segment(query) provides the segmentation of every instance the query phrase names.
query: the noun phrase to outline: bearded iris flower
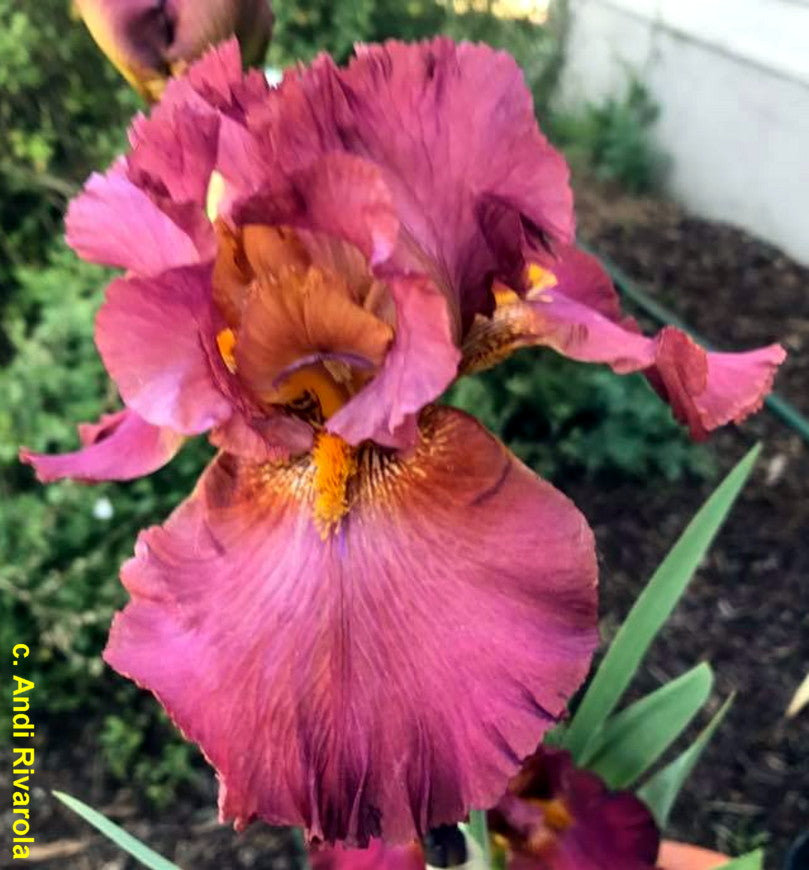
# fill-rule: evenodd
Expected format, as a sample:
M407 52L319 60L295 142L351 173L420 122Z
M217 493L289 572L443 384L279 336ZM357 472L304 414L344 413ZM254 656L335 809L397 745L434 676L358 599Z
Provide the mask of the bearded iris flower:
M143 97L149 100L158 100L169 77L180 73L212 45L236 35L240 42L245 63L258 64L264 59L272 30L273 17L268 0L74 0L75 7L96 42L120 72Z
M569 753L563 750L540 747L510 784L507 792L489 815L489 822L494 838L506 852L508 870L600 870L607 867L625 870L654 870L660 845L660 836L653 818L647 807L630 791L609 791L604 783L592 772L575 767Z
M220 815L242 827L254 818L306 827L311 839L365 845L371 837L404 843L493 802L584 678L596 640L596 565L592 532L570 500L533 474L470 417L433 403L459 374L484 369L524 345L546 345L577 359L607 363L620 372L645 370L696 435L757 408L783 355L777 346L745 354L707 354L675 329L647 339L621 316L613 289L595 261L571 247L573 223L566 165L537 129L529 94L511 57L488 48L437 41L364 47L344 70L325 57L289 73L275 91L256 72L243 75L236 43L224 44L170 84L150 118L135 121L128 155L88 184L67 215L68 240L80 256L127 270L109 289L97 321L96 342L126 409L82 432L83 450L53 457L22 453L42 478L123 479L148 473L169 460L185 437L207 432L220 451L189 498L162 526L144 531L121 575L132 601L115 620L104 658L118 671L154 692L184 733L200 745L220 777Z

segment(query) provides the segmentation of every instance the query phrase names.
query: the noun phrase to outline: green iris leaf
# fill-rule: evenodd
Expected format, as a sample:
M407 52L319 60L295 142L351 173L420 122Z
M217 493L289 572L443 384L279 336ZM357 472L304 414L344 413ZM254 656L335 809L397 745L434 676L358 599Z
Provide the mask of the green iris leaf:
M710 740L732 705L735 695L731 695L691 745L670 763L655 774L636 793L647 805L654 816L659 828L664 829L668 823L670 812L683 785L693 769L706 745Z
M707 700L713 684L713 674L709 665L704 662L658 689L625 709L610 719L601 730L596 741L590 741L582 764L603 778L609 787L617 789L629 787L648 769L677 738Z
M682 596L692 576L703 558L751 472L760 451L760 445L755 445L734 468L701 508L652 577L619 630L573 718L563 734L561 742L572 754L577 763L592 753L589 742L598 740L605 723L629 685L650 645Z
M150 870L180 870L180 868L149 848L103 815L72 796L58 791L52 791L53 795L104 835Z

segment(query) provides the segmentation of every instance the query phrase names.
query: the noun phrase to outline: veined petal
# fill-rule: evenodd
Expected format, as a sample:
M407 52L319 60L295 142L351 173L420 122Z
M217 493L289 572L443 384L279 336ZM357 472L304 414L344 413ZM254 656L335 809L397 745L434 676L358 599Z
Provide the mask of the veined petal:
M491 311L489 289L492 277L510 278L516 270L514 238L523 237L540 246L546 237L565 243L572 237L573 217L567 165L538 129L529 92L514 58L485 46L457 45L444 37L415 44L388 42L383 45L358 47L356 58L344 70L322 55L309 68L290 71L279 88L253 107L246 120L255 140L250 146L240 130L223 131L224 152L229 156L227 174L246 195L256 192L255 177L263 177L270 190L281 186L286 178L325 155L346 153L375 164L389 190L401 228L392 266L404 272L427 273L448 297L458 328L469 323L477 311Z
M216 332L210 287L212 266L206 265L173 270L149 279L125 278L114 281L107 290L106 300L96 317L96 342L106 367L117 385L125 402L151 423L188 434L204 432L229 418L233 406L218 386L214 367L221 369L220 377L224 377L224 364L216 349Z
M397 324L393 343L377 376L343 407L328 423L328 429L355 444L368 438L387 446L402 448L410 447L417 438L416 418L421 408L439 396L457 375L460 354L452 339L452 322L446 299L429 279L421 276L392 276L388 283L395 303Z
M331 153L318 158L305 168L292 173L281 188L244 201L235 209L234 218L238 224L260 223L289 226L325 233L348 242L362 252L373 267L389 258L396 244L399 226L391 195L378 168L371 162L349 154Z
M130 181L121 165L117 163L106 175L92 174L83 192L71 202L66 218L67 242L80 256L89 261L126 269L144 277L156 275L166 270L199 262L213 243L213 230L197 221L183 227L181 217L189 217L175 206L174 211L177 220L161 209L145 191Z
M537 127L532 100L519 68L511 56L482 45L454 44L451 40L440 38L414 45L390 41L380 46L361 46L345 72L333 72L333 86L344 94L344 102L334 102L339 135L354 151L378 162L394 195L402 223L420 250L446 271L451 288L459 300L463 322L469 322L474 313L487 308L490 279L501 274L500 251L493 248L480 225L482 203L496 201L510 209L529 226L561 242L570 242L573 228L572 197L568 184L568 168L563 158L548 143Z
M773 383L776 371L786 354L778 344L747 352L735 353L707 352L676 327L665 327L652 339L641 334L631 318L622 318L609 279L595 259L568 248L557 265L542 271L542 282L522 300L512 293L495 311L491 319L478 318L465 341L463 372L484 370L520 347L542 345L578 361L608 364L619 375L642 370L659 393L670 403L676 419L688 426L693 438L703 439L709 431L730 421L739 422L760 408Z
M187 736L199 743L221 777L220 813L241 827L257 816L273 823L305 826L313 838L365 845L371 836L405 844L437 824L461 820L470 808L492 805L543 731L564 714L565 702L585 676L596 640L596 566L592 534L582 516L565 497L530 472L469 417L447 408L433 408L422 415L420 444L407 458L361 450L349 495L350 509L333 533L323 538L313 519L314 469L308 458L289 465L249 464L223 454L209 469L194 494L164 525L145 532L121 575L133 601L115 620L105 657L113 667L155 693Z
M273 410L251 419L242 411L237 411L223 424L214 429L208 438L213 445L241 458L257 462L277 462L311 451L314 431L311 426L295 416L286 414L279 410Z
M84 448L74 452L54 455L36 454L24 448L20 452L20 460L33 466L40 481L49 482L66 478L89 482L107 480L128 480L150 474L171 460L184 441L183 435L172 430L151 425L128 408L116 413L104 415L98 423L79 425L79 434Z
M128 176L143 186L161 188L174 202L192 202L204 207L212 171L216 164L220 118L212 109L176 102L159 103L148 118L141 116L136 117L129 131L129 139L133 150L127 159Z
M655 338L655 366L646 372L650 382L666 401L670 403L677 419L688 426L694 438L704 438L710 430L730 422L740 422L763 406L764 399L771 390L777 370L786 357L786 352L778 343L751 351L736 353L706 352L687 335L676 328L666 326Z

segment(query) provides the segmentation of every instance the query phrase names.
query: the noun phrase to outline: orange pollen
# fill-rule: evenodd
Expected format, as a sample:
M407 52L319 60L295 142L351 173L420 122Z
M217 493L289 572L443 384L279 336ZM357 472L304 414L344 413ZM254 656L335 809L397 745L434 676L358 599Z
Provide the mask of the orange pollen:
M528 281L530 288L528 295L529 298L540 296L545 291L556 286L559 282L554 273L535 263L528 265Z
M326 540L349 510L349 506L347 490L349 481L357 469L355 449L339 436L328 432L321 432L316 435L312 455L312 460L314 467L314 520L322 538Z
M236 365L235 352L236 338L233 330L229 328L225 328L218 333L216 337L217 347L222 358L229 371L233 374L236 370Z
M493 288L496 307L500 308L512 304L520 302L520 298L517 293L507 286L497 281Z
M563 800L558 798L549 800L536 800L536 802L541 808L543 812L545 825L553 831L561 833L568 829L573 824L574 819Z

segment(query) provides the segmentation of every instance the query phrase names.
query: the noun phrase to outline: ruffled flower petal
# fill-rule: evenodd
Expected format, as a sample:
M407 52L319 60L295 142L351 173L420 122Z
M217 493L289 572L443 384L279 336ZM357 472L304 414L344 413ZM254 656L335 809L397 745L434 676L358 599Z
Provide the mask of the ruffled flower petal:
M220 119L216 112L187 103L180 104L176 102L158 104L148 118L137 116L128 132L132 150L127 159L127 175L140 186L167 196L179 203L192 202L204 207L217 157Z
M671 404L675 417L688 426L693 438L702 439L711 430L731 421L739 422L761 407L764 398L771 389L776 371L786 354L778 344L748 352L736 353L707 352L678 328L666 327L651 339L641 334L632 319L622 317L608 278L593 257L568 249L557 266L542 270L542 282L523 300L508 292L491 319L479 318L467 337L464 352L464 372L476 371L500 361L520 346L545 345L574 360L607 364L620 375L642 370L659 393Z
M312 427L297 417L284 413L279 410L249 418L245 412L237 411L223 424L212 430L208 439L213 445L237 456L255 462L278 462L311 451L314 433Z
M461 820L470 807L491 806L540 734L563 714L566 700L584 678L596 640L596 567L592 535L581 515L563 495L536 477L468 416L438 407L423 414L420 445L407 459L369 449L359 452L347 513L335 531L324 538L312 518L316 470L308 457L290 465L244 463L224 454L213 464L190 499L162 527L145 531L122 575L132 602L115 620L105 657L113 667L154 692L187 736L198 743L220 774L220 813L241 827L257 816L271 823L305 825L311 837L365 846L371 836L405 844L437 824Z
M390 193L379 170L373 163L348 154L333 153L318 158L305 168L290 174L282 188L246 201L236 208L234 218L238 224L269 224L290 226L328 234L348 242L361 251L372 266L379 265L389 258L395 246L399 230L399 224Z
M482 45L460 44L441 38L413 46L392 41L381 46L361 46L345 72L332 70L333 83L344 95L344 101L335 101L336 122L342 139L351 149L379 163L397 202L400 218L423 257L426 253L445 274L459 301L463 321L487 306L490 280L501 272L500 251L492 248L481 226L486 204L495 201L509 208L528 225L562 242L571 241L573 228L572 197L568 184L568 168L562 156L552 148L537 127L532 100L519 68L511 56Z
M777 370L786 357L784 349L777 344L746 352L736 353L706 352L686 334L672 327L665 327L655 339L655 365L646 372L650 382L666 401L670 403L677 419L687 425L694 438L705 438L709 431L729 422L738 423L762 408L765 396L770 393Z
M343 70L323 55L308 68L289 72L281 87L252 108L247 120L256 142L247 146L240 130L229 131L236 139L224 149L235 157L226 173L249 199L259 174L271 190L295 169L306 167L325 154L347 152L376 164L391 194L402 229L393 264L401 270L427 273L446 293L460 322L469 323L475 312L491 310L489 288L492 276L513 277L515 233L539 245L546 237L569 242L574 224L566 161L550 146L537 127L531 97L518 67L511 56L484 46L461 44L442 38L413 45L395 42L357 48L357 57ZM501 232L505 221L510 232Z
M123 268L143 277L155 276L166 270L200 262L207 255L213 256L213 232L201 211L196 219L187 211L175 206L173 216L158 206L151 196L128 178L120 162L104 175L93 174L80 195L71 202L66 218L67 241L77 254L88 261Z
M185 434L199 434L227 420L233 411L231 403L218 386L214 369L218 369L220 378L225 376L225 366L216 348L216 331L210 290L211 266L197 266L169 271L151 279L127 278L115 280L108 289L106 301L98 313L96 325L96 342L107 369L117 385L125 403L153 425L169 427Z
M396 331L393 343L377 376L330 419L327 427L354 445L369 438L384 446L406 448L412 445L417 437L416 419L421 408L441 394L457 375L460 353L452 340L452 322L445 298L429 280L419 276L391 278L388 283L396 308Z
M129 480L150 474L169 462L184 442L184 436L172 430L151 425L128 408L116 413L103 416L98 424L80 424L79 433L83 448L74 452L54 455L36 454L24 448L20 451L20 460L33 466L40 481L49 482L66 478L89 482L112 480Z

